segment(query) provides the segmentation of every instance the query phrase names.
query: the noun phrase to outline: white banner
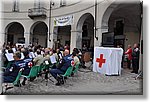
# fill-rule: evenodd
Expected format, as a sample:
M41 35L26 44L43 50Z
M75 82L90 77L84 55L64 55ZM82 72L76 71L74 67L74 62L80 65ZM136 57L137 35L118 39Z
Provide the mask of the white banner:
M73 23L73 15L70 15L62 17L54 18L54 26L61 26L72 25Z
M111 75L120 75L121 73L121 60L122 62L123 49L121 48L109 48L99 47L95 47L94 50L94 55L93 66L93 70L94 72L98 72L102 74Z

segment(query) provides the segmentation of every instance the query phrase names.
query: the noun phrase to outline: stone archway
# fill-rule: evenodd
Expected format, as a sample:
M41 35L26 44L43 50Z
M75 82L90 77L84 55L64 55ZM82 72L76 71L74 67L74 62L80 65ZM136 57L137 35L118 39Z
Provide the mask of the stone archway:
M24 28L22 24L18 22L12 22L8 24L5 29L5 35L6 33L5 37L6 35L5 39L6 37L5 42L10 42L11 44L20 43L25 43L24 34Z
M141 10L140 1L136 1L138 2L130 3L122 3L120 2L116 3L116 2L111 4L106 10L102 18L101 28L102 28L101 32L111 34L109 33L114 33L114 46L115 48L117 44L119 44L123 45L124 50L128 49L127 48L128 43L129 44L133 45L135 43L139 43L140 37L141 30L140 32L141 24ZM117 32L119 32L118 28L121 29L118 25L119 23L120 21L122 25L122 30L120 34Z
M37 42L38 45L44 46L42 47L47 47L48 33L48 28L45 22L39 21L36 22L31 26L30 31L30 44L31 42L34 46Z
M78 34L76 41L77 39L77 48L82 49L82 46L85 45L89 47L94 47L94 19L93 15L89 13L86 13L82 15L79 19L77 23L77 28L76 26L77 32L77 36Z

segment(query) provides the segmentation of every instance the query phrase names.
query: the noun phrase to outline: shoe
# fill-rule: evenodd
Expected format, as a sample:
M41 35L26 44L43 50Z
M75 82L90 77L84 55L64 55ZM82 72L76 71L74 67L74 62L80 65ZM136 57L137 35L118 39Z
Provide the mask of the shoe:
M20 87L22 85L17 84L13 86L17 87Z
M59 86L61 85L60 82L58 82L54 85Z
M133 71L130 73L135 73L135 71Z
M4 90L8 90L14 88L10 86L11 87L8 87ZM15 86L15 85L14 84L14 86Z
M64 78L65 79L67 79L66 75Z
M61 84L65 84L64 83L63 77L60 81Z

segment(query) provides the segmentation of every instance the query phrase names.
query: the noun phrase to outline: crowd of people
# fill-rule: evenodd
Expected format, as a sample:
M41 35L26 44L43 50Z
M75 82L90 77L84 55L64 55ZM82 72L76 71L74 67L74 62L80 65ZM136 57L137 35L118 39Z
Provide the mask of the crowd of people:
M3 60L6 68L4 69L3 74L3 83L12 83L16 78L20 69L23 69L23 75L29 75L30 71L33 66L39 66L44 63L50 63L54 65L46 70L45 79L48 79L48 74L52 75L56 80L57 81L56 85L59 85L57 86L64 84L64 82L62 82L62 78L58 75L62 75L65 74L65 73L70 66L74 66L83 62L81 57L81 52L79 49L75 48L73 50L71 54L70 53L69 47L67 47L65 46L55 50L56 49L49 48L45 48L39 45L33 46L28 46L28 47L12 45L6 44L8 45L3 46ZM128 45L128 49L127 50L124 54L126 55L127 61L128 66L126 67L131 68L131 62L133 70L132 73L138 73L139 65L139 49L138 44L134 44L134 48L132 49L131 45ZM13 60L10 61L8 57L7 56L10 52L13 56ZM83 48L83 52L82 53L85 53L87 50L87 48L84 44ZM21 85L25 85L27 80L25 77ZM32 81L36 78L34 77L29 79ZM56 61L52 61L51 58L52 56L55 60ZM11 61L11 63L8 67L8 62L9 64Z
M26 47L22 46L18 46L12 45L13 46L7 45L3 47L3 60L6 65L5 67L6 67L3 72L3 83L10 83L14 82L17 76L20 69L24 69L23 70L22 74L27 76L28 74L29 76L30 71L33 66L39 66L44 63L47 64L45 63L53 64L52 68L48 68L47 72L45 75L45 79L49 78L48 77L48 73L53 76L56 80L57 81L56 85L60 85L63 84L61 77L58 76L61 75L65 74L65 73L70 66L74 66L81 63L80 62L79 50L76 48L75 47L70 55L70 50L66 47L54 50L55 49L49 48L44 48L39 45L35 46L30 46ZM10 54L11 52L13 56L13 60L11 61L9 59L6 54ZM21 85L25 85L27 80L25 77ZM32 81L36 78L34 77L29 79ZM9 64L11 62L11 63L8 67L8 62Z

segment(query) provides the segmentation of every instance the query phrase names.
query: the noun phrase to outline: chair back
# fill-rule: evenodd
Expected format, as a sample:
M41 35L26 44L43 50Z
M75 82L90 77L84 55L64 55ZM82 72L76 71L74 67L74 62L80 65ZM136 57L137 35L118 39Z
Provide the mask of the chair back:
M15 85L21 84L19 82L19 81L22 74L23 69L20 69L18 74L14 82L12 83Z
M70 76L72 72L73 68L71 65L67 70L63 76Z
M78 71L80 63L76 65L75 66L75 70L72 72L75 73Z
M38 70L39 66L33 66L30 71L29 76L30 77L36 77L38 74Z

